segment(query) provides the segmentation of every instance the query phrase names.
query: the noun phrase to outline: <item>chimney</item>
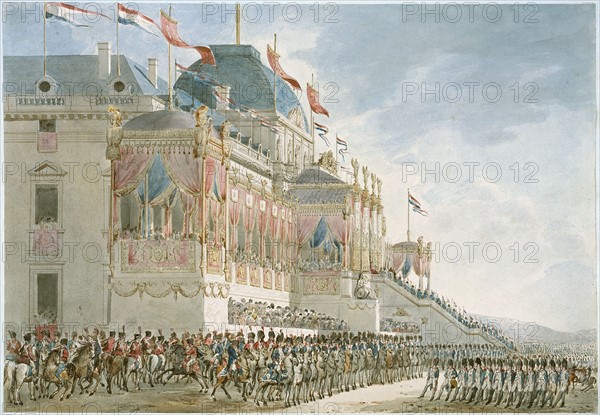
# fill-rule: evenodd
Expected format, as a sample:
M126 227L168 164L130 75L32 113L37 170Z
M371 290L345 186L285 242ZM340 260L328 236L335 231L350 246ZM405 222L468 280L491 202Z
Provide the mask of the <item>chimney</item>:
M215 87L215 90L219 97L217 97L217 107L215 108L222 110L229 110L230 108L229 97L230 99L230 87L228 86L222 85L224 86L219 86Z
M157 87L158 75L158 59L156 58L148 58L148 77L150 81L155 88Z
M110 75L111 69L111 57L110 42L99 42L97 46L98 48L98 77L101 79L108 79Z

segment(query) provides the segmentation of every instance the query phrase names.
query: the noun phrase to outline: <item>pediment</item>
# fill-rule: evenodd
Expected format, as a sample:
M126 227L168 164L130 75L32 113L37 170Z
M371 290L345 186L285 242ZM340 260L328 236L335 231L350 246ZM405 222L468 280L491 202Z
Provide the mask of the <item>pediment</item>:
M28 174L33 177L61 177L66 175L67 171L63 170L58 163L47 161L38 164L32 169L28 171Z

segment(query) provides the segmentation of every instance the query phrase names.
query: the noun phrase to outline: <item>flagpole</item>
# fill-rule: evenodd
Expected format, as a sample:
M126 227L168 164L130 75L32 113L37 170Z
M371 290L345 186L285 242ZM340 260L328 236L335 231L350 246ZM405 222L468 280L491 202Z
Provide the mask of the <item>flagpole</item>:
M45 77L47 73L46 66L46 17L46 12L47 4L48 3L44 2L43 19L43 73L44 77Z
M121 73L120 69L120 65L119 44L119 14L118 3L115 3L116 15L115 23L116 25L116 43L117 63L117 76L120 77Z
M277 98L276 83L276 79L277 75L276 75L275 71L273 71L274 75L273 86L274 106L275 116L277 116L277 111L276 102ZM274 51L276 54L277 50L277 41L276 32L274 35Z
M335 146L336 152L336 165L338 162L338 135L336 130L336 142Z
M236 45L240 45L240 39L241 23L240 25L241 20L240 15L241 17L240 7L240 3L236 3Z
M408 188L407 189L407 195L408 193L407 202L407 241L410 241L410 205L409 201L410 197L410 192Z
M168 41L168 94L168 110L172 110L172 75L171 54L171 43L172 42ZM169 17L171 17L172 11L172 7L173 6L169 5Z
M311 134L311 138L313 142L312 151L312 163L315 163L315 144L316 146L314 135L314 115L311 107L310 112L310 118ZM311 74L311 88L313 88L314 82L314 74L315 73Z

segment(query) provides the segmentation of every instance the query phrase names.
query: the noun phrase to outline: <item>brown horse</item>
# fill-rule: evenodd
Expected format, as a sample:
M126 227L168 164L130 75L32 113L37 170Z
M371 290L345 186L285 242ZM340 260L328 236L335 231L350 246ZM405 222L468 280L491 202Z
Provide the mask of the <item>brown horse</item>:
M237 380L237 382L242 384L241 389L242 399L247 402L247 386L250 381L250 372L247 357L243 353L237 360L237 369L235 363L232 368L227 369L228 361L228 355L225 351L221 360L216 365L215 370L216 380L211 393L211 398L216 402L215 391L220 387L225 393L230 400L232 398L226 389L231 380Z
M94 394L100 381L99 373L95 371L92 364L93 354L93 348L91 344L85 344L75 350L71 363L75 366L75 375L73 379L71 389L68 396L71 396L74 392L76 382L80 389L80 395L85 392L88 393L88 388L95 382L94 388L90 395ZM84 389L82 383L83 379L89 382L88 386Z
M103 353L100 358L101 364L100 366L105 370L105 374L107 382L106 390L110 394L112 394L112 381L114 377L117 386L122 390L123 366L124 368L125 358L122 356L114 356L109 353Z
M67 400L70 395L68 392L75 375L75 367L72 363L67 363L64 370L57 376L57 372L60 362L60 354L59 350L52 350L42 364L41 377L43 381L40 392L40 397L42 394L51 399L59 393L62 388L63 392L60 398L61 402L66 396ZM57 388L50 396L49 394L49 388L50 384L55 384Z
M172 367L163 371L156 377L162 380L163 385L167 383L174 375L182 375L190 378L196 381L201 387L200 392L208 392L209 386L203 374L199 364L195 364L189 369L186 368L184 364L185 351L182 345L176 344L169 353L172 365ZM163 374L169 373L168 378L163 379Z

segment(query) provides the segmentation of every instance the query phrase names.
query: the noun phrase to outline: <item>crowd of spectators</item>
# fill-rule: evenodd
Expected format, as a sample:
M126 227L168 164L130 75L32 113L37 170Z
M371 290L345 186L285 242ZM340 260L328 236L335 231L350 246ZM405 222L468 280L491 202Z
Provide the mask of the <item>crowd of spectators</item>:
M300 309L296 307L283 306L276 306L271 303L243 299L237 300L230 297L228 305L228 318L229 324L254 326L277 327L310 329L319 330L349 330L348 324L343 320L338 319L323 313L319 313L311 309Z
M407 292L418 299L429 299L437 304L450 315L461 324L470 329L479 329L498 340L508 347L514 350L514 342L499 327L483 321L474 315L467 313L464 307L460 308L454 301L440 295L434 291L429 289L423 289L416 287L414 283L407 278L398 277L390 272L384 273L399 286Z
M418 324L411 322L404 322L398 321L392 318L384 318L380 320L380 331L387 332L401 333L414 334L420 334L420 329Z

